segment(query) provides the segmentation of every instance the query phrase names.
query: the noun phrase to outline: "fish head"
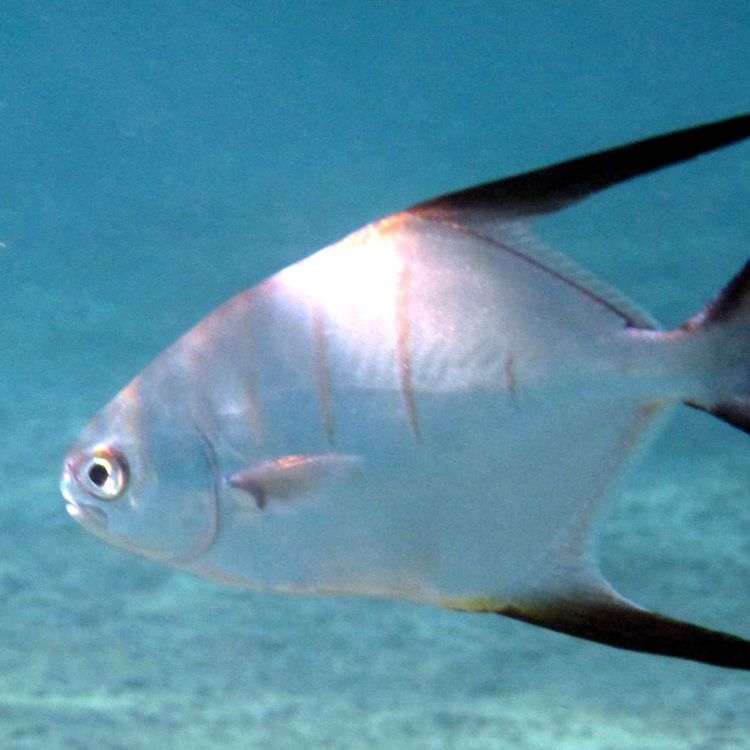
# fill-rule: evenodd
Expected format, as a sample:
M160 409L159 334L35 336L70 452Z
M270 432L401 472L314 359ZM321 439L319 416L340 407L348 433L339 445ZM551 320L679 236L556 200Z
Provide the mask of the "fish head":
M218 532L219 497L216 458L209 442L201 431L187 419L157 409L145 408L141 398L133 398L133 385L121 393L91 421L68 451L64 461L60 487L70 516L91 532L108 542L144 556L177 565L185 565L210 548Z

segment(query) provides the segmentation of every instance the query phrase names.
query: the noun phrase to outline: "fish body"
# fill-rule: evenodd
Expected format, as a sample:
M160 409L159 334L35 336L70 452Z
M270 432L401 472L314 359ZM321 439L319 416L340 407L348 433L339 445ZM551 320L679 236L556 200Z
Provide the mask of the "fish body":
M596 513L614 478L675 406L686 401L745 429L746 364L750 356L749 271L743 270L713 304L678 331L662 331L650 316L552 250L531 240L524 220L563 207L597 190L750 135L750 115L615 149L429 201L365 227L228 301L157 358L90 423L66 457L61 486L71 515L105 540L205 577L254 589L393 597L460 609L493 611L606 643L750 669L750 643L643 611L613 592L597 571L592 542Z

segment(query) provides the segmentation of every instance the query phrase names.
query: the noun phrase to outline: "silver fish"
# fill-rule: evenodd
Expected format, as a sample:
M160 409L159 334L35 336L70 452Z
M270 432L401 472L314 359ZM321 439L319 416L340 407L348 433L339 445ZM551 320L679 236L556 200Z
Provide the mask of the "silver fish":
M618 595L601 576L593 551L595 520L603 497L628 458L676 405L685 402L750 432L750 266L746 266L707 307L677 330L660 330L653 318L557 253L529 241L523 222L560 209L615 184L749 137L750 114L629 144L437 198L369 225L231 299L166 350L94 418L65 457L61 488L71 517L109 542L208 578L254 589L307 593L371 595L404 599L461 610L495 612L605 644L749 670L750 641L645 611Z

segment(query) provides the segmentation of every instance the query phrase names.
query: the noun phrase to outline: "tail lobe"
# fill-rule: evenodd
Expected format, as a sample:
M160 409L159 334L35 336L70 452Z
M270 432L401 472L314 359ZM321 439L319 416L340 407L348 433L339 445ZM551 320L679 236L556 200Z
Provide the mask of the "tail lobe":
M700 401L686 400L686 405L709 413L750 435L750 261L748 261L714 299L699 313L688 320L682 327L682 331L689 334L707 334L706 340L712 344L713 352L720 366L724 363L733 371L730 381L734 383L734 392L729 394L720 392L715 400L706 399Z

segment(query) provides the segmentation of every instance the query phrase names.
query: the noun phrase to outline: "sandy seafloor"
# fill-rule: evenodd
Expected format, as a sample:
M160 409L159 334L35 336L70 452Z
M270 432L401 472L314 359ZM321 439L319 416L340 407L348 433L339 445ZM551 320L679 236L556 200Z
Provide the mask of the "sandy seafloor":
M600 647L496 617L456 614L390 602L304 599L252 594L192 579L101 544L67 518L56 487L64 448L91 414L168 343L229 295L377 216L437 193L646 135L750 109L750 9L746 2L602 3L325 3L183 2L110 4L11 0L0 7L0 405L0 750L262 749L659 750L745 750L750 747L750 674ZM605 572L623 593L661 612L750 637L750 445L747 437L701 414L681 409L610 505L600 542ZM698 309L750 256L750 146L744 145L611 192L577 209L548 230L556 244L674 326Z

